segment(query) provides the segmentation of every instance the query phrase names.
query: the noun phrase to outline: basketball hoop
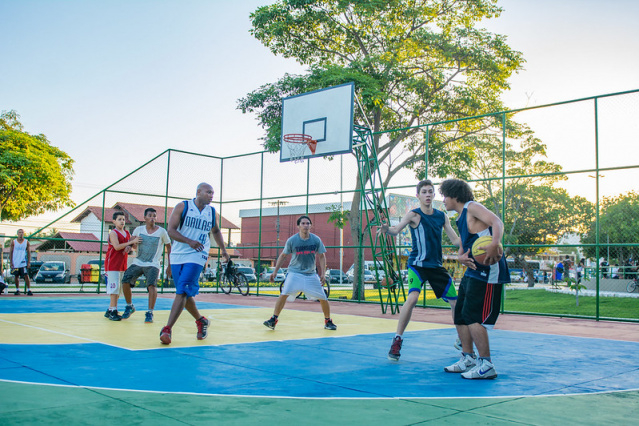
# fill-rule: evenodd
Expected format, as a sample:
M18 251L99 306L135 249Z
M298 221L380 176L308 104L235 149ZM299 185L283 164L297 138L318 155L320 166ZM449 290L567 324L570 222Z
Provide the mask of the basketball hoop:
M313 155L316 152L317 140L313 140L312 136L304 134L287 134L283 136L283 140L286 144L289 150L290 155L289 156L290 160L296 163L304 162L303 158L306 151L306 147L308 147Z

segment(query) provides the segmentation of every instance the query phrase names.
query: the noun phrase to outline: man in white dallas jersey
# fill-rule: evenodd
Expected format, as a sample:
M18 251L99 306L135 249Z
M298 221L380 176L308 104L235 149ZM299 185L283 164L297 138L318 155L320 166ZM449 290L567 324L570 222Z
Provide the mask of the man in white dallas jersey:
M324 274L326 267L325 247L320 238L309 231L312 225L311 220L308 216L304 215L296 219L299 232L288 239L282 252L278 258L273 272L270 277L270 281L274 282L277 272L291 253L292 258L288 268L288 272L280 295L276 303L273 316L262 324L273 330L278 322L278 317L287 301L289 295L296 295L300 292L304 292L307 297L319 300L325 317L324 328L328 330L336 330L337 328L330 318L330 308L327 297L322 287L322 282L325 278ZM316 253L319 260L319 270L316 266Z
M173 241L170 256L171 269L176 289L176 294L167 324L160 333L160 339L163 344L171 344L171 329L185 308L196 319L197 333L197 339L201 340L207 337L207 327L211 322L199 313L194 298L199 292L199 277L208 257L211 233L220 249L222 257L228 262L229 258L220 229L216 222L216 216L215 209L209 205L212 201L214 192L212 186L206 183L202 183L197 186L196 197L192 200L181 202L174 208L168 223L168 233Z

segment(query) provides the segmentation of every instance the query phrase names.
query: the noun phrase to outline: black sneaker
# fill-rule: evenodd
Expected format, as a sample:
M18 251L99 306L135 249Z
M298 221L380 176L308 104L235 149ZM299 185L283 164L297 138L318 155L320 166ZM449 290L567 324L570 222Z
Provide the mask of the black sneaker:
M32 294L31 290L28 290L27 295L29 296L33 296L33 292Z
M18 290L16 290L14 294L15 295L17 296L20 295L20 291Z
M274 329L278 321L278 319L273 316L262 324L271 329Z
M147 311L145 315L145 323L153 323L153 313L149 311Z
M0 296L4 291L4 290L7 286L4 282L0 282Z
M110 314L110 310L108 309L107 309L104 315L105 318L109 318Z
M135 312L135 307L132 305L127 305L125 308L125 310L122 316L122 319L128 319L131 315L131 314Z
M325 319L325 324L324 328L328 330L336 330L337 328L337 327L332 321L329 317L328 319Z
M120 321L122 320L122 316L119 315L117 310L112 310L114 311L109 311L109 315L108 319L114 321Z
M399 336L395 336L388 354L388 359L394 361L398 361L401 355L400 354L401 347L403 342L403 339Z

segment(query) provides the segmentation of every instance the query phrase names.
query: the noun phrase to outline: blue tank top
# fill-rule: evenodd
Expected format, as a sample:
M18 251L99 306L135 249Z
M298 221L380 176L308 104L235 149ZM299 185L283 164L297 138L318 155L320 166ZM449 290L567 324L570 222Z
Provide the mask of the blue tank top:
M490 284L505 283L510 283L510 277L505 256L502 256L499 262L493 265L488 266L482 265L476 262L477 270L466 268L465 276L471 277ZM464 252L471 251L470 256L472 259L472 246L475 240L482 236L488 235L492 235L492 226L475 234L469 232L467 221L467 211L468 205L473 201L469 201L464 206L462 212L456 222L460 236Z
M416 228L410 227L412 242L412 250L409 256L408 264L423 267L438 267L442 266L442 244L441 244L443 229L445 222L445 214L435 208L432 215L427 215L422 212L420 207L411 211L420 215L420 220L419 224Z

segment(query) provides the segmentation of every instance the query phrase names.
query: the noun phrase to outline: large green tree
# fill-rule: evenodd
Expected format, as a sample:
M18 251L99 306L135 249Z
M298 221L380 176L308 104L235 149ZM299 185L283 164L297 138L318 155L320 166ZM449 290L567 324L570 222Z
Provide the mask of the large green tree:
M46 211L54 211L63 207L74 205L70 198L71 188L71 178L73 174L73 161L66 153L50 144L45 135L32 135L26 132L19 120L19 115L13 110L0 114L0 220L16 221L29 216L40 214Z
M258 8L252 15L252 34L275 54L294 59L310 68L306 75L285 75L277 82L263 86L239 100L239 108L245 112L254 112L265 129L264 146L271 151L279 151L281 98L328 86L354 81L364 112L356 111L356 119L360 124L369 123L372 131L402 129L382 136L378 134L373 137L379 163L385 163L384 185L400 170L412 167L419 175L427 145L429 160L429 174L442 177L452 174L469 161L476 147L465 142L464 136L480 131L493 123L491 118L440 126L429 133L428 141L424 142L423 131L417 125L489 113L505 109L499 99L501 92L508 88L508 78L523 65L522 55L507 45L504 37L476 27L484 19L498 17L502 10L495 0L454 1L448 0L280 0L274 4ZM355 194L349 219L353 241L360 242L359 197ZM358 175L355 183L358 189L360 180Z
M633 246L615 246L615 244L639 244L639 228L636 224L639 220L639 195L636 191L631 192L617 196L603 198L600 204L599 229L599 244L611 244L609 251L607 246L600 249L599 257L607 257L610 252L610 262L624 265L629 258L637 259L639 255L639 247ZM592 220L582 239L583 243L596 244L596 221ZM596 258L596 248L592 246L583 248L586 256Z

